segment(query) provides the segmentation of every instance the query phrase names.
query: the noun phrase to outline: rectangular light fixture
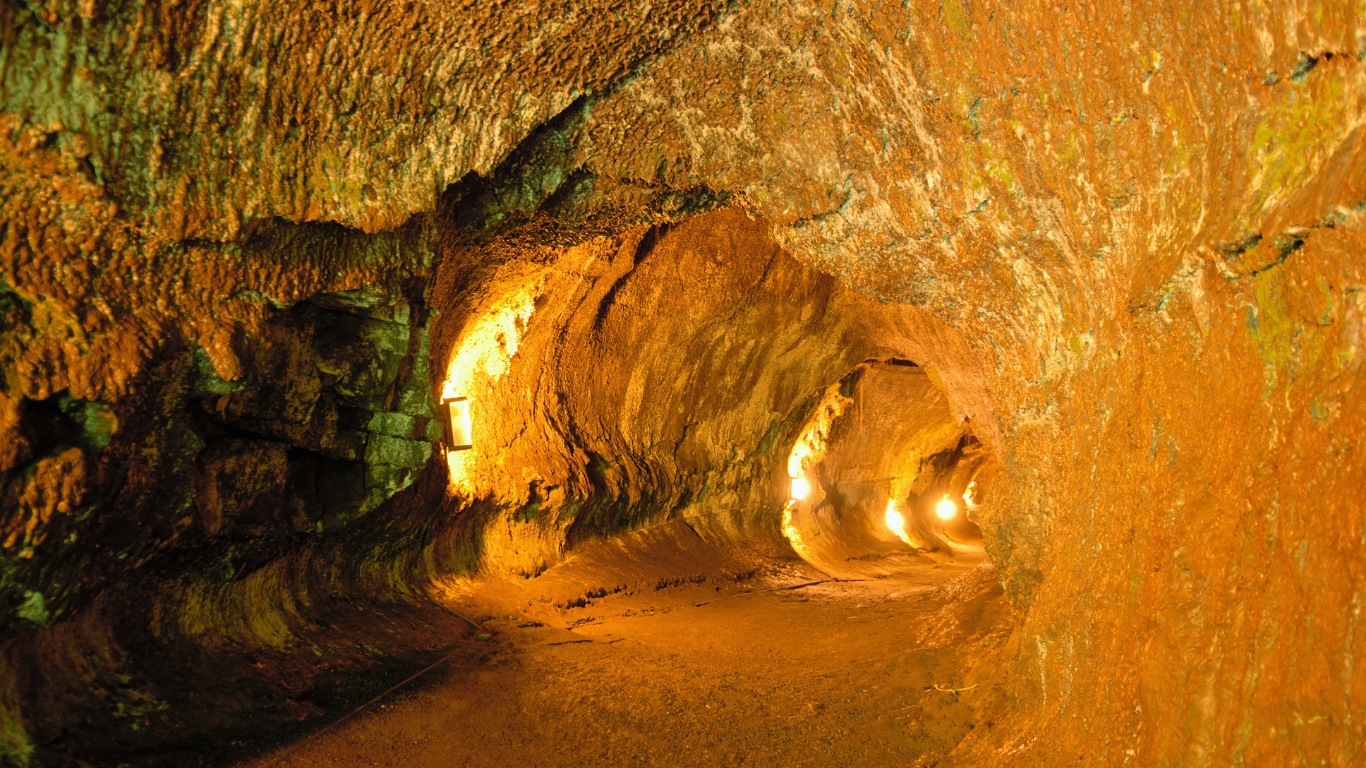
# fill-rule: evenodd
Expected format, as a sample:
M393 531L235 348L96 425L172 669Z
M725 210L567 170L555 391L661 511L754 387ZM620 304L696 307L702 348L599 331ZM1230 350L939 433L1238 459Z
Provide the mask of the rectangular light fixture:
M446 445L451 450L465 450L473 447L471 421L468 398L464 397L443 398L442 405L445 411L447 424Z

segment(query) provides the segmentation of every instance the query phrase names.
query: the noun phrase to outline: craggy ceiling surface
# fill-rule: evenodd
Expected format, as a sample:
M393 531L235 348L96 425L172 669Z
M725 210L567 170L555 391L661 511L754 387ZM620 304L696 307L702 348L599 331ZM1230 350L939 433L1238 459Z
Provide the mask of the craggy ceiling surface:
M809 368L813 388L833 383L866 353L905 356L930 368L997 464L983 536L1016 613L1008 714L960 744L955 760L988 764L1355 764L1366 759L1366 529L1363 366L1366 325L1366 9L1354 2L700 2L429 3L1 2L0 13L0 555L0 749L20 763L69 738L74 680L116 731L144 721L150 743L195 729L136 684L100 683L139 665L121 628L139 623L168 647L187 642L210 662L305 633L302 623L261 629L253 611L301 617L313 593L403 595L421 578L478 565L463 543L473 523L453 523L412 567L401 543L429 524L408 506L477 509L445 498L431 421L445 366L476 311L544 269L562 281L588 248L626 269L726 252L739 271L781 261L778 275L743 280L752 305L836 312ZM784 416L810 392L704 394L715 425L727 413ZM641 258L669 227L730 244ZM718 430L747 452L767 433L768 421ZM708 306L708 273L679 268L681 290ZM734 346L735 359L783 370L782 355ZM547 364L548 390L574 392L574 372ZM292 490L302 477L344 489L326 498ZM595 339L628 343L634 332L595 329ZM711 443L682 458L684 466L723 451ZM753 319L741 330L761 336L779 326ZM716 476L753 484L763 468ZM626 439L622 453L668 454ZM662 415L639 429L670 429Z

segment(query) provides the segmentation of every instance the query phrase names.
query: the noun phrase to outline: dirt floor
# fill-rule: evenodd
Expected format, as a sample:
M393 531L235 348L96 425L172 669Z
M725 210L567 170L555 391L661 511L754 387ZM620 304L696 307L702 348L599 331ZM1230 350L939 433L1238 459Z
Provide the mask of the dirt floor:
M655 556L631 578L630 566L603 567L611 552L574 558L537 579L467 584L453 591L449 606L480 625L457 643L455 657L341 723L244 764L256 768L271 766L828 766L931 765L975 727L988 727L999 702L998 656L1008 636L1008 613L994 569L977 555L939 562L908 556L885 577L854 581L833 580L796 562L738 574L713 557L704 571L688 575L676 565L697 562L697 552Z

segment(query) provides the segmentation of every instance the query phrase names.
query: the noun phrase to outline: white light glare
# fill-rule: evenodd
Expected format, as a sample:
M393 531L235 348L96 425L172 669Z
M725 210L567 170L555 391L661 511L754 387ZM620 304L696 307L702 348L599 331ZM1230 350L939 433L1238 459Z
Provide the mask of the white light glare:
M448 445L452 450L461 450L473 447L471 417L469 400L464 397L457 397L446 401L449 422L447 426L449 430Z
M905 520L903 515L898 511L894 500L889 500L886 508L885 517L885 521L888 528L899 536L903 535L905 531Z
M885 522L888 528L899 538L909 545L914 546L906 530L906 522L904 517L899 511L896 506L896 501L893 499L888 501L885 513Z
M800 501L804 499L810 494L811 488L809 481L804 476L792 477L790 494L793 501Z
M957 506L946 494L936 505L935 509L936 513L941 520L946 521L953 519L957 513Z

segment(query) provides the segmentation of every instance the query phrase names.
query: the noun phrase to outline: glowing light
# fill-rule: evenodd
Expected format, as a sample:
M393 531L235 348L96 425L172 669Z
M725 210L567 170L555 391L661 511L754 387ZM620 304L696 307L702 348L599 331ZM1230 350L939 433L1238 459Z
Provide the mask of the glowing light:
M469 330L463 334L449 363L441 394L442 404L452 402L468 396L485 397L492 385L507 374L535 309L535 300L540 290L540 283L529 283L517 291L479 308L478 317ZM472 445L467 401L464 414L451 410L445 414L451 450L445 453L451 485L467 494L474 494L473 472L481 460L481 449ZM465 450L460 448L462 427Z
M897 510L895 500L889 500L886 508L885 517L885 522L890 530L900 536L905 533L905 517Z
M793 516L794 501L788 501L784 507L782 519L782 529L785 537L789 542L795 552L804 559L808 559L812 554L805 544Z
M535 290L527 289L505 299L482 315L462 339L457 350L448 367L442 394L443 400L474 392L478 389L476 379L476 374L491 383L498 381L510 369L510 361L517 353L522 336L535 309Z
M840 393L840 384L836 382L826 389L819 404L796 440L789 454L787 464L787 474L790 480L789 500L785 503L782 519L783 534L795 552L805 560L812 561L813 554L802 538L802 524L798 513L809 512L804 506L799 510L799 502L809 497L813 489L806 475L813 471L825 455L830 431L834 422L853 401Z
M940 519L946 521L953 519L957 514L957 505L946 495L936 504L935 511Z
M830 432L834 423L854 400L840 394L840 385L836 383L828 388L815 412L794 444L788 458L787 469L789 477L796 478L821 461L826 452Z
M888 528L901 539L908 544L912 544L906 530L906 520L896 507L896 501L892 499L888 501L885 513L885 522Z
M471 418L468 399L464 397L446 398L443 402L447 409L447 426L448 430L447 439L447 445L452 450L465 450L473 447Z
M976 484L975 480L969 483L962 497L967 508L972 509L976 507L977 503L975 499Z

